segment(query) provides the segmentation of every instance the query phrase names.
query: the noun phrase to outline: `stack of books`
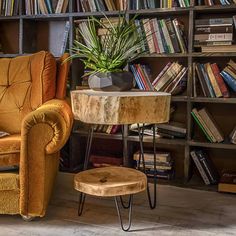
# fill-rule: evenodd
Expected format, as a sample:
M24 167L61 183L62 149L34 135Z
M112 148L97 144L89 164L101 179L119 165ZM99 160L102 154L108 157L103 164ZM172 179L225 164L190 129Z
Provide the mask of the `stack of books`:
M186 40L184 36L184 26L177 18L173 20L169 18L167 19L163 19L159 20L155 18L151 19L149 18L145 18L140 20L135 20L135 24L138 29L138 33L141 38L146 38L146 42L143 46L142 50L145 52L154 53L187 53Z
M226 5L229 5L236 4L236 0L219 0L221 1L217 0L197 0L197 5L204 5L209 6L220 5L224 5L222 6Z
M200 83L201 88L204 96L207 97L222 97L226 98L230 97L230 94L228 89L220 72L220 70L217 64L213 63L214 64L208 63L204 64L196 63L194 65L196 72L198 80ZM194 89L196 89L196 82L194 79ZM193 93L197 94L197 91Z
M115 166L122 166L123 162L123 159L119 157L109 156L96 155L92 154L90 157L90 162L92 163L93 167L100 168L98 167Z
M210 113L209 112L206 108L205 108L198 110L195 108L194 108L191 113L194 119L205 135L210 142L215 143L219 143L224 141L224 136L222 132Z
M219 175L211 160L204 151L200 150L194 150L190 152L192 158L203 180L206 185L215 184L217 184L219 180Z
M157 152L156 155L156 168L157 172L156 173L158 178L169 179L167 180L173 179L174 175L174 162L169 152ZM152 153L146 152L144 153L144 157L145 163L146 173L148 177L153 177L154 175L154 154ZM133 158L136 162L136 168L140 167L138 168L141 170L143 170L143 164L142 160L140 160L140 153L139 151L135 153L134 152Z
M233 41L233 20L236 16L228 18L219 18L201 19L195 20L195 26L194 45L196 48L200 48L202 52L231 52L236 51L236 46L232 45Z
M236 193L236 172L234 171L225 171L222 175L220 179L220 181L218 185L218 191L221 192Z
M146 65L136 64L130 65L131 70L134 76L136 82L139 89L144 90L149 90L153 91L153 90L171 93L172 95L176 95L181 93L185 91L187 84L187 67L185 67L181 65L177 62L172 62L174 63L169 62L162 70L158 76L151 82L149 81L152 81L152 77L150 68Z
M156 126L157 130L157 134L161 136L161 137L172 138L172 139L177 138L185 138L187 133L186 124L178 122L170 121L169 123L161 124L157 124Z
M230 60L226 67L225 67L221 73L222 76L227 85L235 92L236 92L236 63L232 60Z
M122 11L127 9L128 0L77 0L77 6L78 12L87 12L106 11L113 11L120 10Z
M25 11L26 15L32 15L43 14L64 13L67 11L69 0L41 0L35 1L29 0L25 0Z
M182 7L189 7L190 5L190 0L170 0L172 1L166 0L131 0L131 9L135 10L146 9L161 8L165 8Z
M19 0L14 0L10 1L0 1L0 15L3 16L9 16L18 15L19 9Z
M114 134L118 133L121 129L121 126L119 125L94 125L94 132L105 133L110 134Z

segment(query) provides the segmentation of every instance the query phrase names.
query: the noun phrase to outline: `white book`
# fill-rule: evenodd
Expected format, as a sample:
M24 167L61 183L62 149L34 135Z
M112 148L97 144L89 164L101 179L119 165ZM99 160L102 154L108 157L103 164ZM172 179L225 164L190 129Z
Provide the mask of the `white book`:
M61 13L62 11L64 0L59 0L57 5L55 13Z

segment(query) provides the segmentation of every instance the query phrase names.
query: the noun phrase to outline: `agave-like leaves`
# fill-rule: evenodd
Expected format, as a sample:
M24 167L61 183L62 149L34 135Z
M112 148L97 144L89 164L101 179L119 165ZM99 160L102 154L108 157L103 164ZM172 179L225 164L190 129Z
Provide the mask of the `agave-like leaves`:
M108 26L100 21L94 17L90 17L87 22L82 22L81 28L79 25L79 32L83 38L83 42L75 41L72 48L72 52L71 59L76 58L81 58L87 69L91 70L91 73L104 72L113 72L122 71L125 65L131 60L135 59L139 55L142 50L142 47L145 42L145 38L140 36L137 31L137 27L135 23L136 16L128 21L126 19L124 15L120 15L118 22L119 23L113 24L108 17L104 15L108 23ZM97 27L104 28L107 32L102 41L98 35L97 31Z

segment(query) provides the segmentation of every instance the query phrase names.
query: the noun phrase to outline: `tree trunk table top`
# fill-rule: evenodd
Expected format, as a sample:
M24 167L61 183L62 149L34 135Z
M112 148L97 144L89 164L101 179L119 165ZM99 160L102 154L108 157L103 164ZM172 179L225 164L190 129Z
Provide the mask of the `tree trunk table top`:
M74 186L76 190L87 194L96 196L105 197L109 197L125 195L134 194L146 190L147 184L147 178L145 174L141 172L134 169L121 167L110 166L112 167L105 167L87 170L79 173L75 175L74 182Z
M161 92L132 90L127 92L105 92L90 90L76 90L71 92L72 108L74 114L74 118L83 122L93 124L101 124L112 125L121 124L144 123L165 123L169 121L170 110L171 94Z

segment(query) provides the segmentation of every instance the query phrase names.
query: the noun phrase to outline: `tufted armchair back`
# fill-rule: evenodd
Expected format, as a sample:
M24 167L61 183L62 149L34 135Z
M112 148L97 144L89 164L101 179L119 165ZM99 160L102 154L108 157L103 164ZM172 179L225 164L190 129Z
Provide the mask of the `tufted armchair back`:
M0 59L0 131L8 132L11 134L20 133L22 120L30 112L40 107L43 103L56 97L59 98L63 98L64 94L66 79L68 71L68 64L62 65L58 71L58 85L56 82L57 67L55 58L50 53L43 51L30 55L11 58ZM57 84L59 89L57 91Z

